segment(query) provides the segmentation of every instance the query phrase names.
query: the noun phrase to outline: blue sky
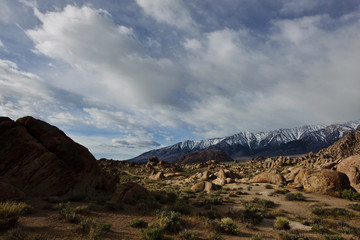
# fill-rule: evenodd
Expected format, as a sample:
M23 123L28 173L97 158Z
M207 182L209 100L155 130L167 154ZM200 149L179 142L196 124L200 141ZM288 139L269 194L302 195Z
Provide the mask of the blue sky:
M339 1L335 0L219 0L91 0L0 0L0 115L15 119L27 115L32 115L59 127L75 140L87 147L97 157L128 159L145 151L189 139L201 139L227 136L242 131L262 131L299 126L309 124L344 122L360 118L360 67L360 0Z

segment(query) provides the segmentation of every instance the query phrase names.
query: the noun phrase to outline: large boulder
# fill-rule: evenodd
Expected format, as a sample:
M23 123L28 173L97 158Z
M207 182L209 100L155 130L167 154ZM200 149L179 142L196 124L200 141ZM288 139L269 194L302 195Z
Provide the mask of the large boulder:
M356 156L352 156L345 159L340 162L337 167L337 171L341 172L345 174L346 174L349 179L351 185L356 191L360 192L360 155L354 155Z
M25 193L18 188L8 182L5 178L1 177L0 178L0 203L1 201L14 200L24 200L25 198Z
M285 181L284 177L280 174L278 173L276 169L271 169L257 175L248 181L251 183L268 183L277 184L279 185L284 183Z
M305 191L319 193L337 197L341 197L341 192L345 189L350 189L350 183L348 177L343 173L332 170L326 169L302 169L295 178L294 183L295 187L303 187Z
M195 184L191 187L191 191L192 190L196 192L199 192L204 191L208 193L212 192L211 191L214 187L212 183L207 181L202 181L200 182L199 182Z
M75 142L67 136L58 128L47 123L30 117L26 117L19 119L15 122L9 118L0 117L0 175L7 178L9 182L23 191L30 196L37 196L60 195L66 194L77 195L89 194L96 189L111 190L115 188L114 181L108 181L114 177L108 176L100 170L96 160L90 152L86 148Z
M128 202L135 199L142 198L143 198L149 195L149 193L146 188L143 187L136 183L132 182L127 182L118 186L113 195L112 199L114 200Z

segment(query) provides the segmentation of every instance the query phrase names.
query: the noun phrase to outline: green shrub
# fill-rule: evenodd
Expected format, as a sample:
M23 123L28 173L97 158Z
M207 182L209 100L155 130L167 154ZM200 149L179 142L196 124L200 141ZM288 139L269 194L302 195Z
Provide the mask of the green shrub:
M352 190L353 189L346 189L342 191L341 196L342 198L347 199L352 201L356 200L360 201L360 193L357 192Z
M286 230L290 229L290 224L288 220L282 217L277 217L275 222L274 224L274 228L280 230Z
M7 202L0 202L0 230L3 229L7 229L12 227L15 225L19 218L22 214L24 210L27 205L25 203Z
M327 228L318 224L312 224L311 227L313 231L323 234L327 234L332 232Z
M262 240L263 238L264 237L260 234L253 234L251 238L251 240Z
M338 235L334 235L328 234L330 235L324 235L324 239L327 240L344 240L344 238Z
M282 240L309 240L309 238L307 237L301 236L298 234L294 234L285 232L281 232L278 234L279 238L277 239Z
M180 239L183 240L197 240L199 239L198 234L195 233L195 232L187 230L182 231L179 235Z
M238 227L233 221L231 218L227 217L228 218L223 218L220 220L216 219L216 220L209 221L208 223L210 226L212 230L225 233L236 235L239 235L240 231Z
M209 240L224 240L224 239L219 233L214 230L213 230L208 234L206 239Z
M266 184L265 187L267 189L273 189L273 185L269 184Z
M80 230L82 234L87 234L89 239L92 240L100 240L103 233L106 232L110 231L112 224L110 223L99 223L94 220L90 218L84 218L80 223Z
M285 195L285 199L289 201L304 201L305 199L305 198L301 192L292 193L290 192Z
M264 219L263 210L258 208L254 206L254 204L249 203L245 206L245 210L240 214L240 218L242 221L243 222L253 224L257 224L261 222Z
M312 210L312 213L318 216L330 216L334 217L343 216L352 217L353 215L352 213L345 209L341 208L325 208L317 207Z
M71 207L69 202L67 203L60 203L59 205L60 209L60 213L61 217L65 219L69 222L72 223L77 224L81 222L81 218L77 212L76 212L74 208Z
M146 223L142 218L135 218L130 221L130 226L136 228L146 228L148 225L147 221Z
M228 218L222 218L221 221L221 231L227 233L235 235L239 235L240 233L240 231L238 227L234 222L232 219L227 217Z
M275 204L273 201L269 200L261 199L257 197L254 198L254 199L250 201L250 202L254 204L258 207L267 208L272 208L276 205Z
M160 214L160 219L159 223L161 228L162 226L162 229L168 232L177 232L181 230L182 226L181 214L177 212L171 211L162 211Z
M164 235L163 230L161 227L155 227L157 228L145 229L141 229L141 233L142 237L143 240L162 240L164 239Z
M348 207L353 210L360 211L360 204L349 204Z
M112 226L112 224L110 223L105 223L107 222L103 223L102 222L102 227L103 231L107 232L110 231L110 230Z
M217 205L222 205L223 203L223 198L220 196L211 196L211 197L206 199L205 202L205 206L206 204Z
M286 194L290 192L288 189L277 189L272 193L279 194Z

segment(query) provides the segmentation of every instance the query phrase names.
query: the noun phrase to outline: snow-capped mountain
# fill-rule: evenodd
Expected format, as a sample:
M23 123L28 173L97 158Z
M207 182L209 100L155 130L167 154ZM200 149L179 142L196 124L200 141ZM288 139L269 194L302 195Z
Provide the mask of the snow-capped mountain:
M223 151L233 158L252 157L259 155L268 156L291 155L304 154L311 151L316 152L323 148L328 147L336 141L344 136L350 131L360 128L360 119L343 124L321 125L310 125L288 129L280 129L272 131L255 133L247 132L242 132L228 137L220 138L214 138L206 140L189 140L166 147L150 151L142 154L129 161L142 162L147 161L149 157L156 156L161 160L172 162L176 160L181 155L201 150L210 149L215 149Z

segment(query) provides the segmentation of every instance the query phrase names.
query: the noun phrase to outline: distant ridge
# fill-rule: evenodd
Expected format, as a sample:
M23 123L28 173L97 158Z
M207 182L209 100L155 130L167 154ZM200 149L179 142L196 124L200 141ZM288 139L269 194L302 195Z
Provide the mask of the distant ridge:
M135 162L146 162L151 156L157 156L160 160L164 160L170 162L174 161L182 155L202 150L214 149L223 151L234 159L238 158L253 157L260 155L266 156L295 155L305 154L311 152L316 152L331 145L336 141L343 137L349 132L354 130L360 128L360 119L342 124L321 125L309 125L288 129L280 129L271 131L255 133L247 132L242 132L228 137L218 138L214 138L206 140L189 140L166 147L149 151L129 160Z

